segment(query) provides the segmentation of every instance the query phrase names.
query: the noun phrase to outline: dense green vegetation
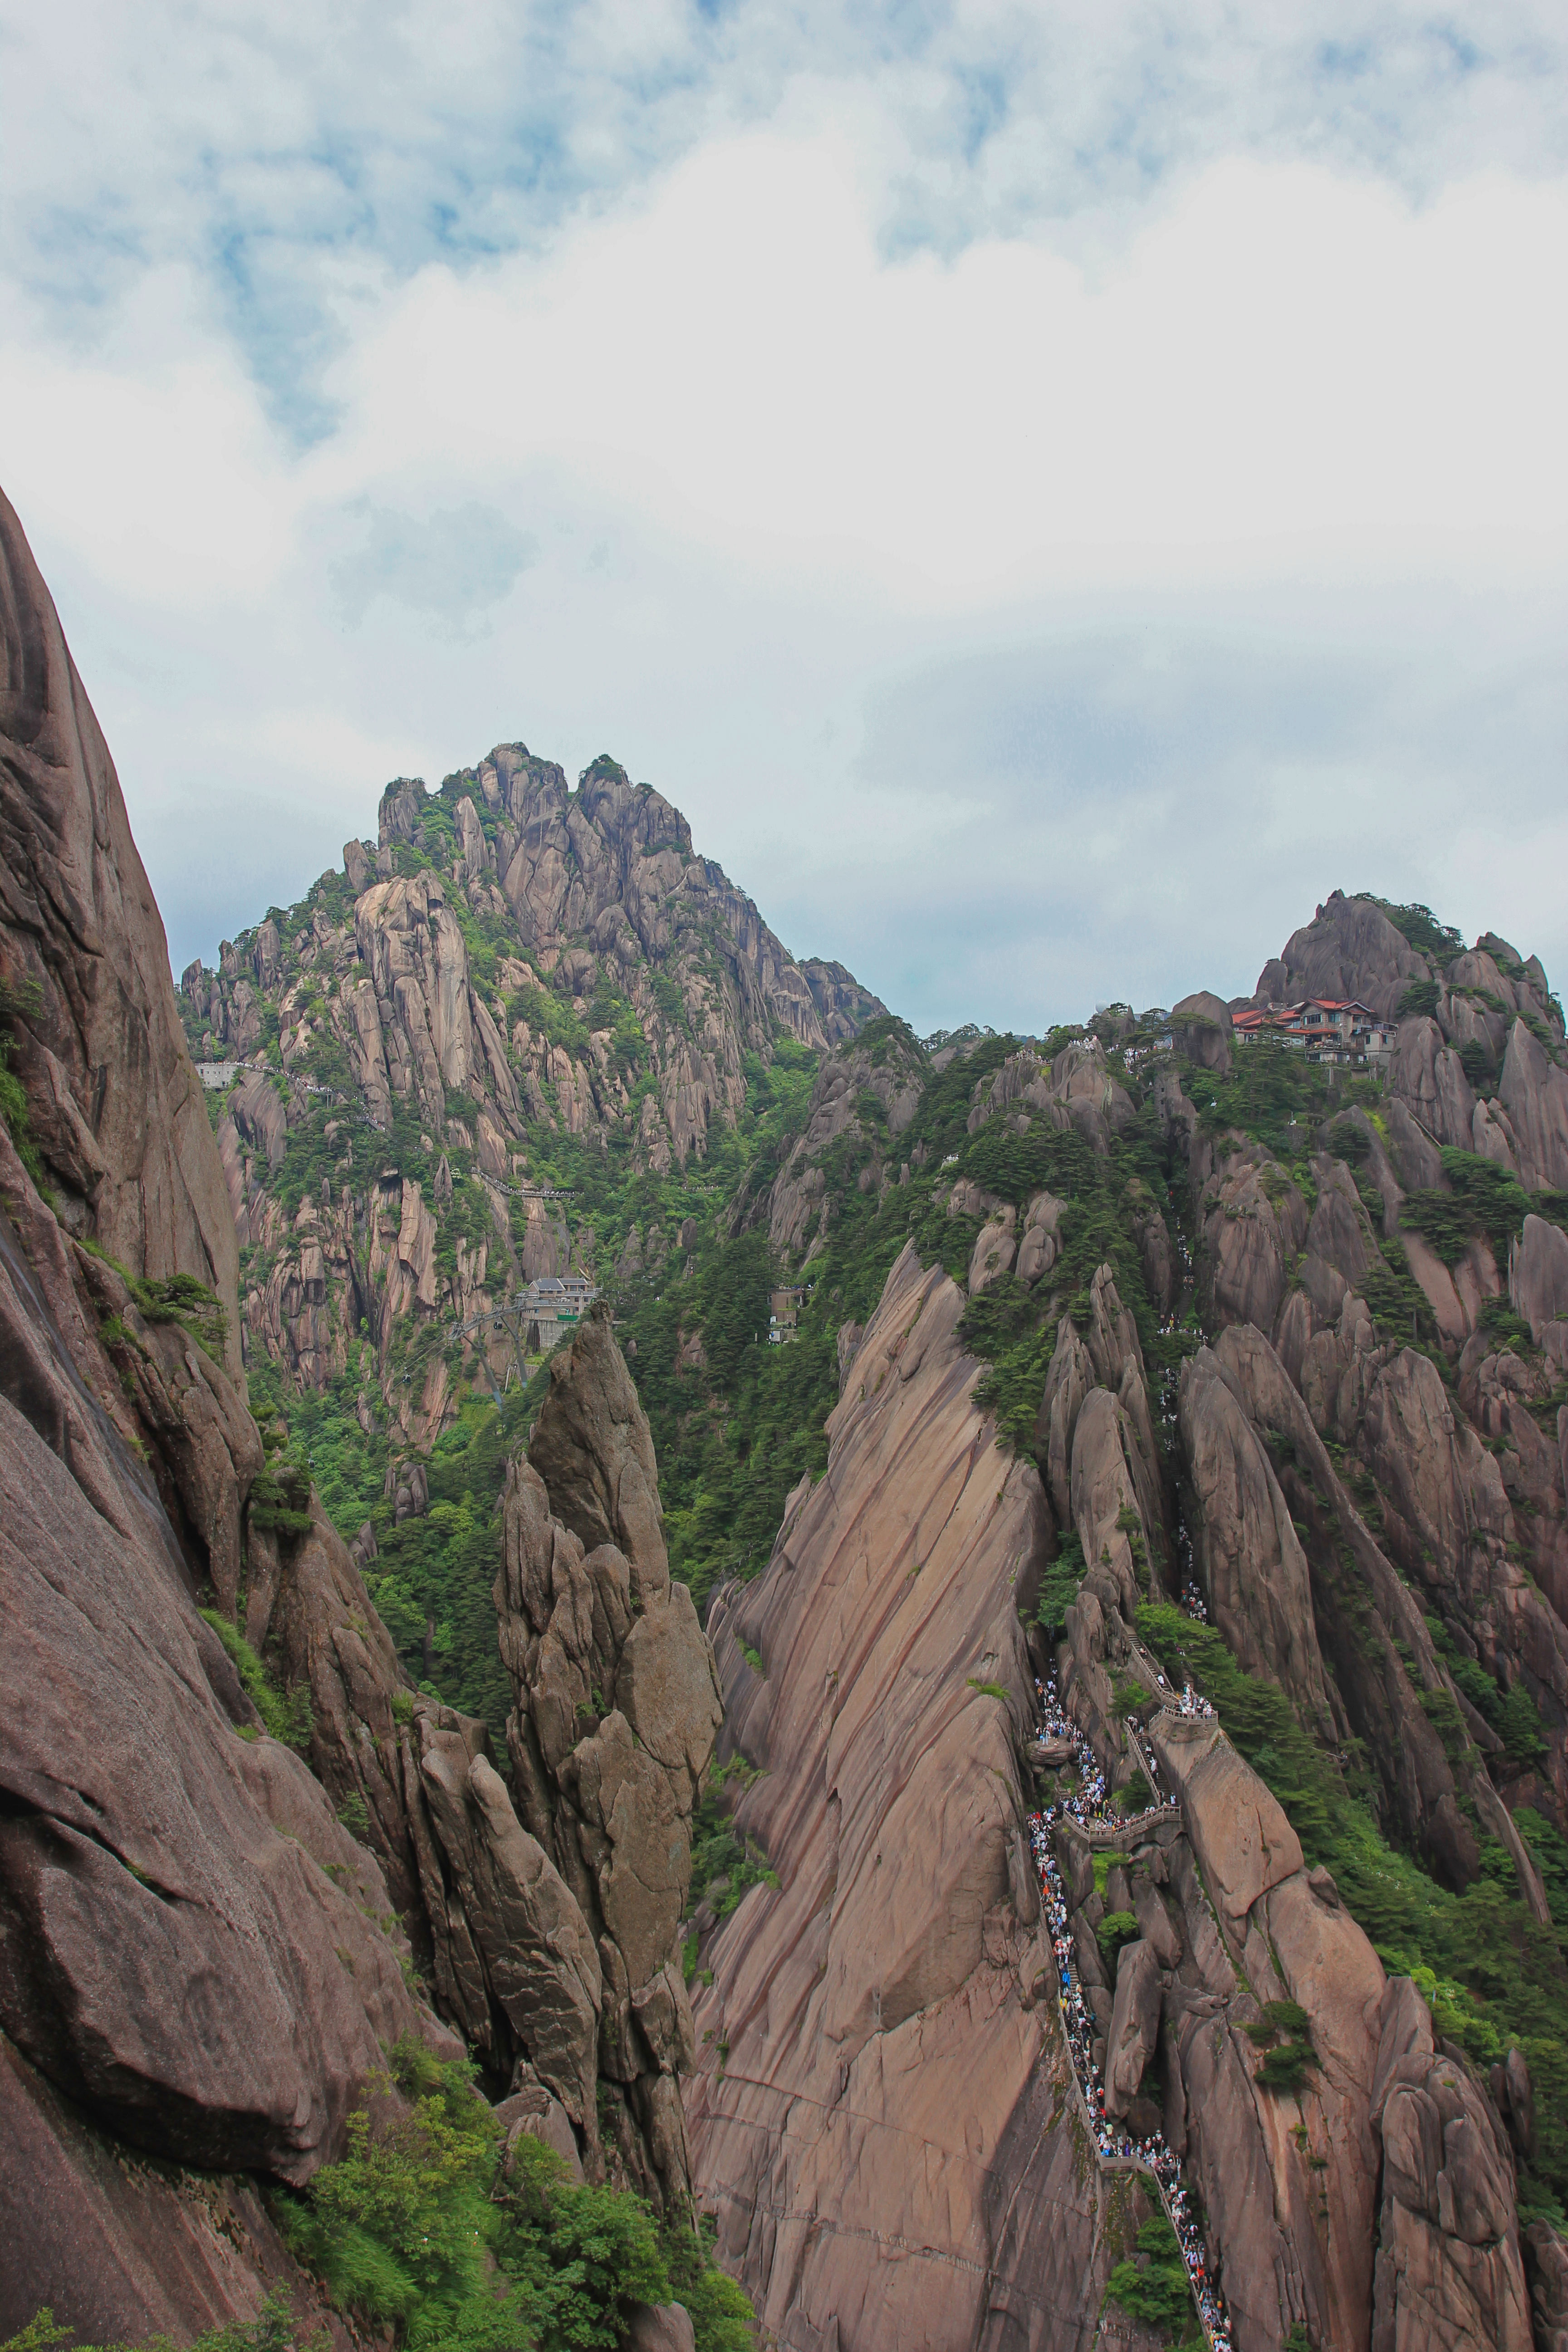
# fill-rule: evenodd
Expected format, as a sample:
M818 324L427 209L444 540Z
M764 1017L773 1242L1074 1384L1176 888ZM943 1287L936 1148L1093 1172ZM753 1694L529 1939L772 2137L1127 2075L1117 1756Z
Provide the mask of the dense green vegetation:
M45 1172L31 1132L26 1092L9 1065L14 1045L10 1025L18 1013L36 1013L42 999L36 982L10 982L0 978L0 1113L18 1155L35 1183L42 1184Z
M218 1637L236 1669L242 1688L257 1710L269 1737L308 1754L312 1730L312 1716L309 1694L303 1685L288 1694L279 1690L268 1670L236 1626L218 1610L204 1609L200 1613ZM253 1730L240 1736L254 1737Z
M503 2160L497 2156L500 2128L461 2063L442 2064L410 2037L391 2052L391 2076L410 2104L403 2116L374 2134L365 2112L351 2119L349 2153L317 2174L305 2198L275 2200L291 2251L328 2285L335 2304L375 2323L396 2325L401 2343L454 2352L587 2352L621 2344L636 2305L673 2300L672 2258L694 2323L700 2352L748 2352L750 2306L739 2289L713 2267L688 2227L661 2230L650 2210L634 2194L573 2182L554 2151L524 2134Z
M1225 1073L1194 1070L1184 1080L1205 1133L1216 1138L1233 1128L1261 1143L1302 1189L1310 1206L1316 1196L1307 1161L1315 1145L1315 1130L1324 1119L1356 1105L1375 1115L1383 1101L1382 1079L1371 1072L1315 1063L1275 1036L1267 1034L1236 1053L1232 1069Z
M524 2134L507 2155L494 2113L475 2092L467 2065L441 2063L408 2036L393 2047L384 2084L403 2094L404 2112L373 2130L368 2110L350 2117L348 2153L319 2171L303 2195L274 2194L272 2208L289 2248L310 2275L324 2283L333 2305L363 2325L394 2327L398 2344L426 2352L616 2352L637 2304L681 2300L693 2320L698 2352L752 2352L752 2309L743 2293L713 2264L709 2243L688 2224L659 2221L636 2194L574 2182L553 2150ZM256 2322L205 2334L190 2352L293 2352L298 2336L284 2297L277 2295ZM0 2352L42 2352L71 2337L46 2309Z
M1359 901L1377 906L1411 947L1444 964L1465 951L1466 941L1455 928L1442 924L1431 908L1420 903L1396 904L1368 891L1353 894Z
M1160 2212L1144 2222L1137 2234L1136 2255L1126 2258L1113 2268L1106 2287L1106 2301L1117 2304L1130 2319L1168 2336L1202 2340L1180 2243L1169 2221Z
M1506 1267L1508 1246L1530 1213L1568 1226L1568 1194L1554 1192L1528 1193L1510 1171L1475 1153L1447 1146L1440 1154L1447 1190L1417 1190L1407 1193L1400 1208L1400 1222L1421 1233L1446 1265L1457 1265L1473 1238L1489 1241L1500 1265Z
M1050 1643L1059 1641L1065 1631L1066 1612L1075 1600L1087 1569L1081 1539L1076 1529L1069 1529L1060 1538L1055 1557L1042 1575L1037 1603L1037 1621Z

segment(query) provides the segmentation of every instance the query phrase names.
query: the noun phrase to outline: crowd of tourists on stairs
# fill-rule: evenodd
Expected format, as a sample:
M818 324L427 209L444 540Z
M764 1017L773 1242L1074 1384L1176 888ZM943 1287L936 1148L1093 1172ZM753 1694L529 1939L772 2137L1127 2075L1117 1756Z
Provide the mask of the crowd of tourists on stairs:
M1152 2176L1158 2184L1163 2206L1181 2249L1194 2298L1214 2352L1230 2352L1230 2335L1223 2298L1208 2276L1208 2253L1182 2185L1179 2160L1160 2133L1136 2140L1104 2116L1103 2042L1079 1981L1060 1871L1049 1840L1053 1822L1068 1818L1081 1826L1131 1830L1135 1824L1106 1811L1107 1784L1084 1736L1061 1706L1055 1682L1036 1680L1042 1740L1072 1740L1079 1786L1029 1820L1031 1843L1047 1914L1058 1982L1058 2000L1071 2061L1102 2161L1133 2166ZM1184 1715L1212 1715L1213 1709L1189 1685L1173 1704Z

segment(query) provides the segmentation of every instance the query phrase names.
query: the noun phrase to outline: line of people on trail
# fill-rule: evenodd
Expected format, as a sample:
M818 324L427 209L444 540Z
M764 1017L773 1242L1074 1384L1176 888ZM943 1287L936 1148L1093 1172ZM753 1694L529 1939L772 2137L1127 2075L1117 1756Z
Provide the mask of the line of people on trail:
M1209 1622L1205 1600L1198 1585L1190 1581L1181 1594L1178 1605L1183 1612L1196 1622L1205 1624Z
M1068 1818L1084 1827L1112 1827L1121 1832L1134 1825L1107 1811L1107 1784L1084 1736L1061 1706L1054 1679L1036 1682L1043 1739L1070 1738L1079 1768L1079 1788L1029 1819L1030 1840L1047 1915L1058 1980L1058 1999L1071 2060L1102 2160L1131 2162L1155 2177L1163 2194L1164 2208L1179 2243L1193 2294L1215 2352L1232 2352L1223 2297L1209 2279L1207 2252L1182 2183L1179 2160L1160 2133L1135 2140L1104 2115L1104 2087L1094 2053L1100 2027L1079 1982L1061 1873L1050 1843L1052 1823ZM1213 1713L1189 1685L1183 1695L1182 1713Z

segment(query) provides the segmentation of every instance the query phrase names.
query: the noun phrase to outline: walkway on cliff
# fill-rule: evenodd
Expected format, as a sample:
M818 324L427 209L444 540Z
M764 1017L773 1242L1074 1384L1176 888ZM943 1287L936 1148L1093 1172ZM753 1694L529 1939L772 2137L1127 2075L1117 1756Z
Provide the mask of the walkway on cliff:
M1050 1843L1051 1826L1070 1820L1092 1845L1123 1845L1139 1833L1183 1818L1180 1803L1162 1796L1158 1769L1131 1717L1125 1723L1129 1742L1156 1801L1141 1815L1125 1816L1108 1811L1108 1786L1084 1735L1061 1706L1054 1680L1036 1685L1041 1712L1037 1738L1070 1742L1079 1774L1079 1793L1030 1817L1030 1838L1049 1926L1058 1977L1057 1996L1083 2121L1102 2169L1109 2173L1136 2172L1152 2179L1180 2246L1202 2327L1213 2352L1232 2352L1224 2299L1208 2277L1206 2250L1182 2180L1180 2162L1161 2133L1136 2141L1104 2116L1104 2084L1095 2061L1095 2021L1078 1979L1061 1874ZM1189 1685L1178 1698L1173 1692L1162 1715L1213 1718L1214 1708ZM1163 1686L1163 1675L1152 1665L1150 1670Z

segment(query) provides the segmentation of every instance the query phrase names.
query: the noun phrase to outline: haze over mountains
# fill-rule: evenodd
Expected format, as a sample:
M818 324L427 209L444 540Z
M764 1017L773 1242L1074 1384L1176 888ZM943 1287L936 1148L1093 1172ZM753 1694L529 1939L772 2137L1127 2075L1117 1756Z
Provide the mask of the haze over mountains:
M551 2343L580 2197L638 2239L598 2314L611 2341L729 2347L744 2323L688 2226L698 2214L775 2340L808 2352L1087 2345L1104 2317L1136 2346L1159 2202L1147 2172L1108 2169L1085 2113L1034 1843L1050 1853L1108 2118L1174 2152L1239 2352L1556 2341L1568 2324L1568 1048L1546 971L1493 932L1468 946L1426 908L1330 894L1258 977L1258 1002L1355 997L1394 1032L1385 1069L1236 1042L1205 971L1173 1008L1119 1006L1037 1039L967 1032L928 1045L836 962L795 960L669 803L601 758L578 781L513 742L428 790L399 778L342 862L173 985L111 762L16 518L4 508L0 1556L5 1588L0 1828L0 2330L52 2306L74 2342L250 2326L269 2287L335 2342ZM426 2270L364 2186L367 2147L426 2183L439 2155L480 2236ZM584 1272L602 1297L547 1362L509 1309L540 1276ZM1110 1826L1074 1827L1084 1763L1105 1781ZM1037 1681L1054 1680L1072 1738L1040 1741ZM1186 1728L1166 1702L1189 1679L1218 1711Z

